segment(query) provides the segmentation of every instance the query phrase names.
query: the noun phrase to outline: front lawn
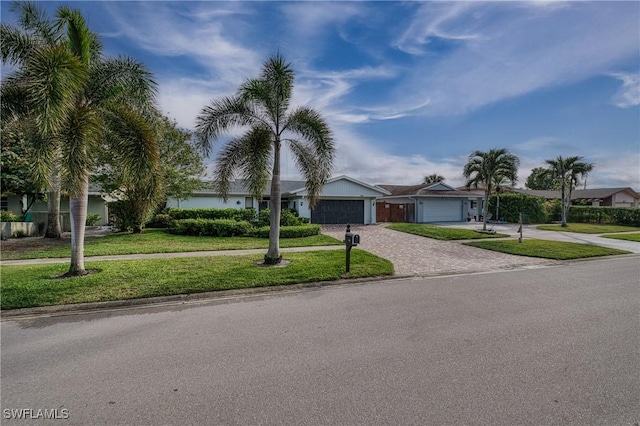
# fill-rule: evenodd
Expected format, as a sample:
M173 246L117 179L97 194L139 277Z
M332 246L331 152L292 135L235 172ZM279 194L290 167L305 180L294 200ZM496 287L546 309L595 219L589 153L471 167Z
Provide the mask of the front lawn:
M600 237L606 238L622 240L640 242L640 233L624 233L622 234L603 235Z
M455 240L478 239L492 238L509 237L509 235L501 234L494 234L482 233L471 230L436 226L434 225L407 223L393 223L387 228L398 231L422 236L439 240Z
M393 275L393 265L389 261L362 250L354 249L351 254L351 271L345 276L345 255L343 251L325 251L286 253L285 258L290 264L283 267L261 267L254 264L262 259L261 255L161 259L145 260L86 262L87 269L98 269L102 272L78 278L58 279L50 278L66 271L66 266L57 264L1 267L2 279L0 286L2 296L0 304L1 309L7 309L140 298L246 288L335 280L342 278L355 278Z
M640 227L625 226L602 224L576 223L569 223L567 227L562 227L558 224L537 226L537 229L542 230L565 232L583 233L590 234L615 233L621 232L640 231Z
M242 237L201 237L169 234L160 229L145 229L142 234L115 233L104 236L90 236L85 238L85 256L136 254L228 250L251 249L268 249L268 238ZM70 258L70 238L62 241L38 238L34 239L10 240L2 243L2 248L0 255L1 260L43 258ZM325 234L316 236L297 238L280 238L280 244L281 248L296 247L338 245L343 244L338 240Z
M521 243L516 240L486 241L478 241L463 243L471 246L504 253L524 256L544 258L558 260L565 260L603 256L625 254L630 253L622 250L621 250L586 244L532 239L526 239Z

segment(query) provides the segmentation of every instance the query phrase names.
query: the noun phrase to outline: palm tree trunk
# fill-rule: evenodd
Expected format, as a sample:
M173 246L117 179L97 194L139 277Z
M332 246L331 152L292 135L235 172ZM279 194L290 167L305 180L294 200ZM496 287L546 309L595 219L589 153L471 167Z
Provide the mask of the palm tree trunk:
M48 205L47 224L44 238L50 238L61 239L62 231L60 221L60 178L56 167L51 175L50 186L48 193L48 199L47 203Z
M89 184L87 175L81 189L79 194L70 198L71 235L71 261L70 268L67 274L69 276L85 275L86 271L84 265L84 246L85 226L87 214L88 200L88 188Z
M281 210L281 193L280 170L280 142L276 141L274 151L274 160L271 187L270 200L270 222L269 245L268 251L264 259L264 263L272 265L280 263L282 259L279 249L279 237Z
M487 231L487 219L488 209L489 193L489 189L485 190L485 194L483 206L483 231Z
M563 182L561 188L561 204L562 208L561 213L561 227L567 227L567 215L568 207L567 209L566 190L566 186L564 181L565 177L563 176L562 175Z

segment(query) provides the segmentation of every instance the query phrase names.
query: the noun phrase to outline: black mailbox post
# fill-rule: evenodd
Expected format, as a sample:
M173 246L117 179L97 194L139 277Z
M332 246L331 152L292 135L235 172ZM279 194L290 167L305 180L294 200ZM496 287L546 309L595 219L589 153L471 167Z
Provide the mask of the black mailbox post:
M350 224L348 224L346 230L344 242L346 246L346 272L350 272L350 252L353 247L357 246L360 242L360 235L351 233Z

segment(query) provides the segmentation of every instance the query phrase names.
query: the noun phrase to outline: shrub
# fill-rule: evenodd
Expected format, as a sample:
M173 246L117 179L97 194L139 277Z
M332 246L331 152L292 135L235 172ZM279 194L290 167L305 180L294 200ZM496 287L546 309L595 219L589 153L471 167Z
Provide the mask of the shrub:
M23 221L22 217L10 211L0 211L0 221L3 222L19 222Z
M231 219L181 219L171 221L167 229L167 232L184 235L203 236L223 237L240 236L249 233L252 229L251 223L244 221L238 221Z
M163 213L157 213L145 226L149 228L168 228L172 220L171 215Z
M320 225L314 224L306 224L308 225L288 226L284 226L280 228L280 238L299 238L317 235L320 234L321 229ZM262 226L264 227L256 228L251 231L250 235L261 238L268 238L269 236L270 226Z
M561 221L562 211L561 202L558 198L553 200L549 200L544 203L544 209L547 216L547 222Z
M98 214L92 213L88 213L87 216L85 224L87 226L94 226L101 218Z
M28 236L28 235L24 230L20 229L21 230L17 230L13 233L13 237L16 238L24 238Z
M569 212L568 221L575 223L587 223L608 224L626 226L640 226L640 208L624 207L580 206L571 206Z
M246 209L241 209L227 208L223 209L219 208L202 208L188 209L172 208L167 210L167 214L174 220L191 219L230 219L238 221L246 221L250 222L255 220L256 212L254 208Z
M508 222L515 223L519 222L519 214L522 213L523 217L523 222L528 223L546 223L548 217L544 208L544 199L540 197L524 194L500 194L500 200L499 215ZM497 198L494 194L489 200L489 209L493 214L495 218Z
M294 210L286 209L281 210L280 225L283 226L297 226L305 224L305 218L298 217L298 213ZM270 226L270 209L265 209L260 211L258 215L258 221L254 224L258 227Z

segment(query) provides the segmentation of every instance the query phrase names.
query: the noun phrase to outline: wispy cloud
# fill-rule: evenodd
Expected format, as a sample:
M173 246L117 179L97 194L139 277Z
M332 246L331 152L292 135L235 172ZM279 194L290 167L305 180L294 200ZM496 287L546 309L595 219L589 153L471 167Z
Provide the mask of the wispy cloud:
M615 105L621 108L627 108L640 105L640 75L628 73L613 73L611 76L621 81L622 85L618 91L613 96L612 100Z

